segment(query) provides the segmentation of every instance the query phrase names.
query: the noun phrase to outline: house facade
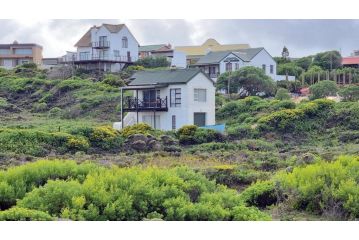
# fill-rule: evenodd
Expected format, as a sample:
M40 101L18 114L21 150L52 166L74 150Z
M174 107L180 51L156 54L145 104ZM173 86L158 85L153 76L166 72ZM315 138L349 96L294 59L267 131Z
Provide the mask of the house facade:
M192 46L177 46L173 49L180 52L183 52L186 56L187 60L187 64L190 65L194 64L203 56L210 52L229 51L233 51L250 48L249 44L221 44L217 41L214 39L207 39L202 45Z
M174 130L186 125L192 125L203 126L215 124L215 89L214 82L205 74L199 69L169 69L171 70L149 71L141 71L133 74L131 83L126 87L121 88L122 95L126 91L133 91L133 97L122 97L121 112L121 127L125 127L140 122L144 122L157 129L168 130Z
M39 65L42 64L42 58L43 60L42 51L43 49L41 45L30 43L19 43L15 41L11 44L0 44L0 67L10 69L22 64L27 63L35 63Z
M169 44L160 44L156 45L148 45L140 46L139 49L139 58L144 59L142 58L149 57L166 57L168 61L171 61L171 59L173 56L173 50L171 45Z
M260 68L264 71L266 75L270 76L273 80L277 80L276 67L276 62L268 52L263 48L249 48L247 49L243 49L239 51L226 51L210 52L206 55L200 58L192 67L198 67L204 72L210 76L210 78L216 81L219 75L226 72L230 72L238 70L242 67L247 66L252 66Z
M138 59L139 51L139 44L138 42L129 30L125 24L119 24L115 25L109 24L103 24L100 26L95 26L91 27L75 45L77 48L76 54L70 57L70 59L65 58L65 60L70 60L76 67L92 70L98 70L110 72L116 72L122 70L124 66L131 64Z

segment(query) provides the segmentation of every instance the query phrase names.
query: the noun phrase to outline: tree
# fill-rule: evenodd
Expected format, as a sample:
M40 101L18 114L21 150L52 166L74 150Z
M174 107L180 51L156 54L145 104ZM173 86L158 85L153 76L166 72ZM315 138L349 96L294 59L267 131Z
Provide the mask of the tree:
M303 57L296 60L295 59L295 64L300 67L306 71L308 70L312 63L314 56L306 56L308 57Z
M229 93L238 93L242 96L249 96L262 95L269 96L274 94L276 87L274 81L268 76L264 73L262 69L256 67L248 66L240 69L240 70L229 73L225 73L221 75L218 79L217 86L218 89L229 89Z
M277 91L276 96L275 94L275 99L280 100L287 100L291 98L291 96L289 94L288 90L284 88L279 88Z
M298 66L293 62L288 62L290 63L279 64L277 68L277 73L280 75L291 75L296 77L297 78L301 75L304 70L300 67Z
M145 57L145 58L137 60L133 65L142 66L146 68L153 68L164 67L168 67L170 66L170 62L169 61L168 62L166 57Z
M284 46L282 52L282 58L287 60L289 57L289 52L286 46Z
M338 90L336 83L333 81L327 80L323 80L325 81L321 81L311 86L310 87L311 99L313 99L324 98L328 96L335 96Z
M342 59L341 54L337 51L326 51L328 52L324 52L316 54L313 60L313 64L319 66L323 69L328 70L336 69L340 67L341 67L341 63Z
M338 94L342 97L344 101L359 101L359 86L353 85L351 86L345 87L339 90Z

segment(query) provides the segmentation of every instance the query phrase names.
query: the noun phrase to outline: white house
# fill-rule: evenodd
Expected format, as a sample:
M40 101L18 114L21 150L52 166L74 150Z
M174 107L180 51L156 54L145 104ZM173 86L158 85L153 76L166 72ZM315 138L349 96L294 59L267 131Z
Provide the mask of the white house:
M91 27L75 45L77 49L75 58L71 58L74 64L82 68L89 69L100 69L106 71L115 72L119 71L127 64L129 64L137 60L139 55L139 44L138 42L129 30L125 24L119 24L115 25L109 24L103 24L100 26L95 26Z
M244 66L254 66L263 69L266 75L270 76L273 80L277 80L276 67L276 62L268 52L263 48L248 48L246 49L242 49L238 51L226 51L210 52L206 55L200 58L197 63L193 65L198 67L206 73L215 81L216 81L219 75L223 73L238 70Z
M157 129L168 130L178 129L184 125L188 125L193 124L198 126L215 125L215 90L214 81L211 79L199 69L173 69L168 70L152 71L141 71L133 74L131 83L126 87L121 88L122 96L124 95L124 91L133 91L133 96L129 97L122 97L121 112L121 116L127 113L123 120L116 125L119 128L141 122L144 122Z

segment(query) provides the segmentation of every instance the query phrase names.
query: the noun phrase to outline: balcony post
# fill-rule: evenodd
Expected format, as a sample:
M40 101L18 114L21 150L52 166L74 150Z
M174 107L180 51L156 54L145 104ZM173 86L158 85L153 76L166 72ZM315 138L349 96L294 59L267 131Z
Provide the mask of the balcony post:
M121 94L121 129L125 128L124 127L123 118L123 87L120 88L120 94L121 92L120 96Z
M138 89L136 89L136 100L135 98L136 102L136 106L137 118L136 116L137 123L137 125L139 121L138 120L139 115L138 104Z

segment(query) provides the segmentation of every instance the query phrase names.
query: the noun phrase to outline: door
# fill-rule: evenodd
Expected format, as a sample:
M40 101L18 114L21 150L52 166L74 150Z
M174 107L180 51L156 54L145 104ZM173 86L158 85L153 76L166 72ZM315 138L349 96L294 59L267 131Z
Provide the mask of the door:
M156 99L156 90L144 90L143 93L143 103L144 107L150 108L155 107Z
M206 113L194 113L194 125L201 127L199 126L205 126L206 124Z
M131 55L130 51L127 51L127 61L130 62L131 62Z

